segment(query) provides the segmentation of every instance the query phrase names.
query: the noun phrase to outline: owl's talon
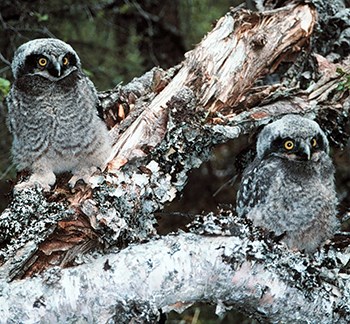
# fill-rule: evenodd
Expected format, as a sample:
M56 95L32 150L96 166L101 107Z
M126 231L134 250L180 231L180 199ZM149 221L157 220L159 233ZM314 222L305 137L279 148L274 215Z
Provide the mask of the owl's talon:
M38 186L43 189L44 192L47 192L51 190L51 186L55 183L56 179L56 176L51 172L46 172L44 173L33 173L29 178L27 181L24 181L15 185L14 190L16 191L20 191L24 189L36 187Z
M72 176L68 183L68 186L72 189L75 187L76 183L80 180L79 177L75 176Z
M86 168L81 170L73 175L69 181L68 184L70 188L74 188L76 185L80 180L87 184L91 183L90 182L90 179L93 173L97 171L97 168L95 167L89 167L91 168Z

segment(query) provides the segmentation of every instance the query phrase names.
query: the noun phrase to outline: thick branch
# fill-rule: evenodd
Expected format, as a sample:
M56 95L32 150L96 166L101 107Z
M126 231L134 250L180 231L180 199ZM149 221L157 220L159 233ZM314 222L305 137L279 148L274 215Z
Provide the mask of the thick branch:
M30 322L70 322L77 318L89 322L106 322L115 317L120 305L124 305L124 312L118 315L118 323L130 322L130 316L135 316L135 310L148 305L148 310L138 315L144 320L147 314L157 313L157 309L168 311L172 309L180 310L192 303L199 301L220 303L221 307L231 307L240 308L259 319L280 322L348 323L350 316L348 306L350 292L346 276L331 279L330 270L325 266L319 266L317 259L307 267L301 255L288 252L285 248L269 241L252 241L248 238L250 230L241 224L234 229L238 236L214 236L206 237L193 234L182 234L165 237L142 245L132 246L118 253L102 257L88 264L65 270L52 269L41 277L32 278L2 286L0 315L3 322L27 319ZM338 262L334 254L330 253L328 259ZM272 247L276 258L265 257L271 252ZM315 281L323 277L320 283Z
M225 107L233 107L237 105L259 77L273 71L285 57L296 51L300 50L300 46L308 40L312 32L316 17L315 9L308 5L293 5L282 9L261 14L249 12L243 10L230 13L221 18L215 27L194 50L186 54L186 59L173 79L149 104L147 110L143 112L128 130L124 133L115 145L112 156L118 161L115 165L120 166L119 160L129 159L135 156L145 144L152 145L160 142L164 135L165 122L171 98L183 88L187 87L194 91L194 96L198 101L196 107L211 111L221 110ZM115 171L113 162L108 171Z
M283 59L289 56L295 51L300 51L300 47L308 40L312 33L316 18L316 10L308 5L286 6L280 10L257 14L241 11L221 18L215 28L202 42L196 49L186 55L190 72L189 77L191 84L199 83L203 85L197 95L200 99L199 104L212 111L219 111L225 108L237 106L243 100L245 95L259 77L274 72Z

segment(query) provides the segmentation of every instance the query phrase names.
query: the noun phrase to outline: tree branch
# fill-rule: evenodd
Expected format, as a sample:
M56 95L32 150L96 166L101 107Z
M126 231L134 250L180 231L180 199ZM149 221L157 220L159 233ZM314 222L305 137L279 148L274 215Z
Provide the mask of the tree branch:
M222 231L219 235L206 236L188 233L163 237L145 244L131 246L115 254L108 255L71 269L62 270L55 268L48 271L42 276L2 285L0 318L5 322L26 319L30 322L70 322L77 318L89 322L105 322L117 316L119 323L126 323L136 318L145 320L147 316L155 321L159 308L166 312L174 309L179 311L195 302L202 301L218 303L222 311L231 307L239 308L259 319L274 322L348 323L350 319L349 300L350 288L347 284L349 275L338 271L349 261L349 253L346 259L337 257L342 255L333 251L325 252L306 263L307 258L299 253L294 253L255 232L240 220L226 214L218 217L211 215L196 220L204 222L199 227L206 230ZM226 231L218 225L218 219L222 222L223 217L226 221ZM124 312L117 314L118 308L123 306ZM226 236L233 230L236 236ZM321 260L328 260L328 264L320 264ZM141 314L135 315L142 308Z

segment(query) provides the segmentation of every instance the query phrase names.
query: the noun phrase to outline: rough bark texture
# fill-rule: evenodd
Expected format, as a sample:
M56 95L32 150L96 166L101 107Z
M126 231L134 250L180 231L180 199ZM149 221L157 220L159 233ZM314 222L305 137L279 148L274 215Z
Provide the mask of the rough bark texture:
M273 322L292 323L348 323L350 319L349 306L350 287L348 283L349 275L342 271L350 256L345 257L342 253L333 251L323 252L311 260L298 253L291 253L283 246L265 238L258 231L254 232L249 225L227 213L220 218L210 215L204 219L200 217L195 223L193 231L202 232L202 235L186 233L164 237L145 244L131 246L116 254L106 255L88 264L65 270L54 268L46 272L43 276L9 284L3 284L1 299L1 319L11 319L17 323L25 319L29 322L71 323L77 320L92 323L128 323L134 321L138 322L155 323L161 310L167 312L173 309L180 311L196 301L204 301L218 303L217 312L221 313L232 307L242 309L262 321L268 320Z
M179 234L161 238L156 234L154 213L160 210L184 189L188 172L209 158L213 146L247 134L253 134L263 125L283 114L296 113L316 118L327 132L333 145L344 145L348 137L346 131L349 109L349 88L350 60L335 42L333 26L349 29L349 9L340 1L330 4L315 0L314 4L295 4L259 13L242 9L229 12L193 51L188 53L181 64L167 71L156 68L125 86L100 94L101 104L100 111L115 138L113 153L105 171L92 176L89 185L78 185L73 192L67 186L68 176L62 175L50 194L44 194L39 187L15 193L10 204L0 217L1 295L0 312L2 321L19 321L70 322L79 317L88 322L128 322L136 320L153 323L159 315L158 309L165 311L197 301L217 302L223 310L231 305L261 320L276 322L297 322L348 323L350 318L349 252L346 239L324 249L313 258L289 251L225 211L216 216L199 217L192 225L193 234ZM339 31L337 41L349 45L348 36ZM323 52L314 52L322 39ZM25 280L47 269L43 275ZM264 4L255 1L256 8Z

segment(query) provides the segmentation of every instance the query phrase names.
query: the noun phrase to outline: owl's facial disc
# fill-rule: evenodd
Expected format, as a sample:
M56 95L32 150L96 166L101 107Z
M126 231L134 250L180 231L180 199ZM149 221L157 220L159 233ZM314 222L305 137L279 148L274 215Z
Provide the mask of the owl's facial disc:
M314 137L310 139L296 139L296 140L289 138L279 138L273 142L271 149L272 154L281 158L285 158L290 160L301 161L306 161L318 159L318 156L321 151L324 151L323 142L322 144L321 138Z
M284 150L285 150L284 154L286 154L287 158L289 158L295 160L307 161L311 159L312 153L311 149L309 144L307 144L303 141L297 142L295 143L294 141L287 139L284 143Z
M45 78L55 81L59 80L67 76L78 69L76 65L76 60L73 54L68 53L57 57L53 55L38 55L34 54L27 57L26 61L21 74L24 75L26 74L39 75Z

